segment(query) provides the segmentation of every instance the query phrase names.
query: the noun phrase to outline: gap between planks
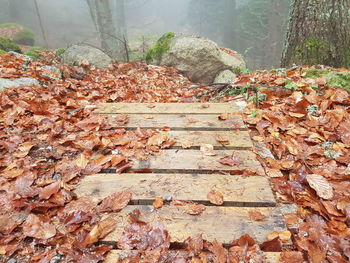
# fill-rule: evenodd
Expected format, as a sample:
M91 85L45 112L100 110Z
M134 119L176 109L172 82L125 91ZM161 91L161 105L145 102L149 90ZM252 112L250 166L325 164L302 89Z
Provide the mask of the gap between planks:
M242 112L246 105L246 102L234 102L230 103L101 103L95 111L96 113L107 114L119 113L128 114L214 114L231 113Z
M171 242L183 243L188 237L203 234L203 238L210 241L216 240L223 244L229 244L234 240L247 233L258 242L261 243L267 240L267 235L274 231L282 231L286 229L283 219L278 208L264 207L255 208L231 207L219 207L207 206L205 210L199 215L193 216L186 213L187 206L176 206L166 205L159 209L154 209L153 206L133 206L129 205L118 213L105 214L104 218L109 217L113 217L117 222L116 229L104 238L102 241L111 242L117 242L120 238L125 228L129 223L128 214L136 209L140 210L141 214L140 220L144 221L152 225L161 222L169 232ZM255 221L250 219L249 215L249 211L258 211L266 216L263 221Z
M212 189L222 193L225 201L224 205L247 206L276 206L275 200L267 178L260 176L253 176L249 177L224 175L220 174L139 174L125 173L120 175L112 174L99 174L87 176L82 179L75 191L78 197L89 196L98 201L116 192L128 190L133 193L132 200L135 204L138 200L140 204L151 204L156 197L170 196L174 200L184 200L188 201L192 200L199 203L209 204L207 195Z

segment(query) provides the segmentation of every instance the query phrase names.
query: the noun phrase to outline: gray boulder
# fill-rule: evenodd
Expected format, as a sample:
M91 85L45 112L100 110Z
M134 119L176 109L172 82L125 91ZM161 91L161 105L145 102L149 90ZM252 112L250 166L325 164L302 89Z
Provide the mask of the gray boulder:
M180 34L175 34L166 33L155 45L148 54L148 59L152 64L169 66L177 69L193 81L204 83L212 83L220 72L237 68L244 69L246 65L241 55L231 50L221 48L213 41L203 38Z
M221 72L215 77L214 83L225 83L234 82L234 81L237 76L230 70L225 70Z
M20 78L12 80L3 78L0 78L0 91L6 89L4 88L13 87L18 87L21 85L27 85L25 86L32 85L40 85L40 82L37 80L33 78L28 78L22 77L24 78Z
M102 68L107 67L112 63L112 59L106 54L100 50L96 48L90 46L84 45L73 45L65 50L61 57L64 64L75 65L75 66L80 65L85 65L87 64L93 66L97 68Z

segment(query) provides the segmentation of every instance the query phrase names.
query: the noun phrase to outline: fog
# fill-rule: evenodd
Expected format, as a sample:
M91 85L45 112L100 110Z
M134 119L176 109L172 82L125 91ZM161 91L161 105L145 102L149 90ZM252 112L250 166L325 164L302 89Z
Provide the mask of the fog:
M161 35L166 32L179 32L207 37L222 46L236 50L244 56L250 68L262 68L277 67L280 59L286 27L285 26L290 0L171 0L124 0L124 16L125 30L123 35L131 49L137 49L141 42L146 46L142 49L148 48ZM68 46L75 43L86 43L100 47L99 33L96 28L87 0L0 0L1 7L0 16L0 23L18 23L32 30L36 38L35 45L53 49ZM109 0L109 6L115 26L119 27L121 13L119 9L121 0ZM40 19L42 23L40 27Z

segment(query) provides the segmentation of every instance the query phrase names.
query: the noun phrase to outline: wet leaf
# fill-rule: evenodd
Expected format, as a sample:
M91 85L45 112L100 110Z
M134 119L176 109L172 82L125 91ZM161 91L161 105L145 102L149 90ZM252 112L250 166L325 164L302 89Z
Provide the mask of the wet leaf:
M210 202L211 203L217 205L222 205L224 202L224 198L223 194L215 190L211 190L207 195L207 197Z
M257 210L250 210L249 212L249 216L251 220L256 221L263 221L265 220L266 216L259 211Z
M55 226L47 222L42 221L39 217L33 214L30 214L22 225L24 233L26 236L35 238L40 239L46 240L56 235L56 230Z
M102 212L117 212L121 210L125 207L126 207L130 200L131 200L132 194L130 191L125 191L121 192L115 193L109 196L102 200L102 202L99 206L99 211Z
M86 237L83 243L86 245L92 244L98 241L106 236L110 233L115 230L115 229L117 222L114 218L110 217L108 217L97 223L92 229Z
M187 206L186 213L190 214L191 215L199 215L206 210L206 207L204 205L200 204L192 204Z
M238 156L237 157L234 153L230 156L227 156L220 159L219 160L220 163L224 165L232 166L236 166L241 164L241 162Z
M160 197L156 197L153 203L153 207L156 209L157 209L161 208L164 204L164 202L162 198Z
M324 199L332 199L333 197L333 189L329 182L322 176L320 175L314 174L310 174L306 176L306 179L310 186L312 188L317 192L318 196Z

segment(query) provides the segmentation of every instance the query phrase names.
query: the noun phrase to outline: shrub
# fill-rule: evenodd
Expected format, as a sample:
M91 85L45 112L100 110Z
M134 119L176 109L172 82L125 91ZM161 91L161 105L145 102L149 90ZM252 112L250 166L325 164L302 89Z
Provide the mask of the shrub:
M16 52L21 53L21 49L20 48L16 43L9 39L0 37L0 49L1 49L8 52L11 51L12 51Z
M61 57L64 52L65 52L65 48L60 48L56 49L56 55L57 57Z
M33 51L29 51L25 53L25 55L30 56L36 59L40 59L40 56L37 52Z
M6 53L6 51L1 49L0 50L0 54L2 54Z
M33 46L35 41L35 37L33 32L31 30L27 29L26 29L21 30L21 31L14 35L13 40L15 42L19 44Z

